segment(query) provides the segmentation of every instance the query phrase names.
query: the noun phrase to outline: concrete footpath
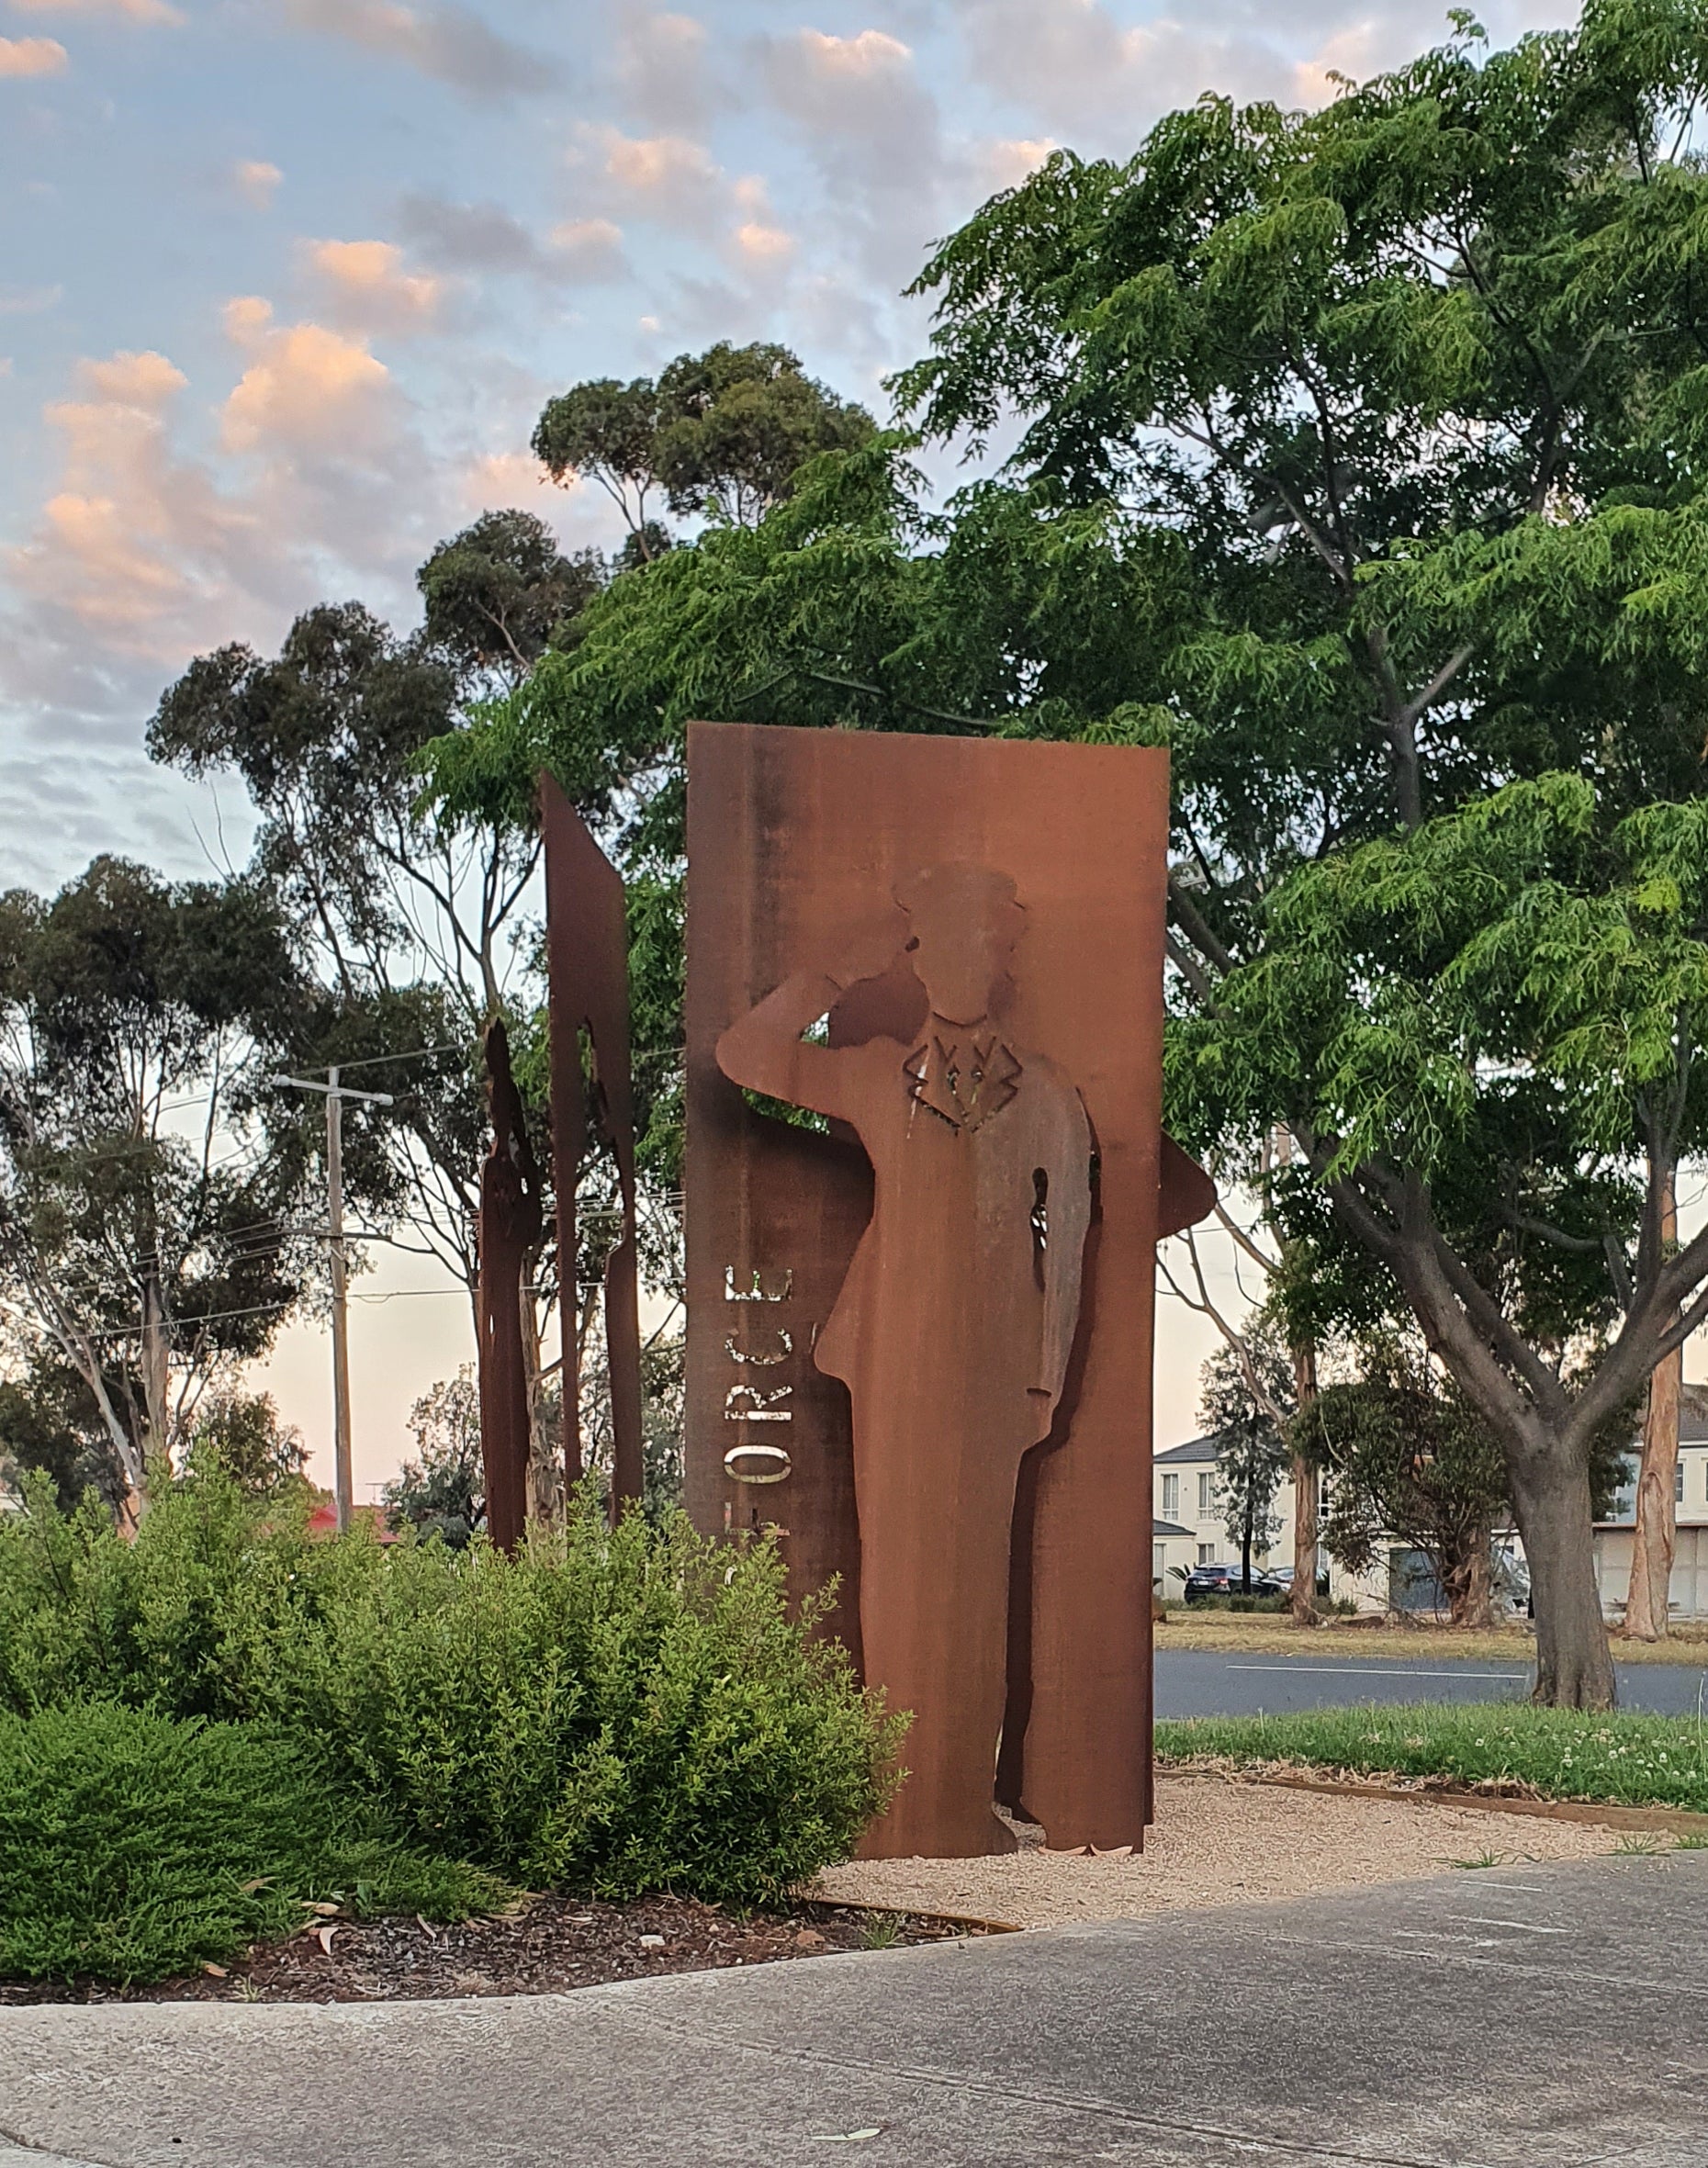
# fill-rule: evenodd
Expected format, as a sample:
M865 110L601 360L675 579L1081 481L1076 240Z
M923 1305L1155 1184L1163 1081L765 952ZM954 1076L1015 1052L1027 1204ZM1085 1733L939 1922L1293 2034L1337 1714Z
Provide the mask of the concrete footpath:
M0 2011L0 2165L12 2168L84 2162L110 2168L567 2168L665 2164L787 2168L853 2158L874 2168L1031 2168L1111 2162L1135 2168L1304 2168L1310 2162L1431 2168L1702 2168L1708 2160L1708 1852L1475 1871L1341 1896L635 1983L556 1997L331 2006L137 2005Z

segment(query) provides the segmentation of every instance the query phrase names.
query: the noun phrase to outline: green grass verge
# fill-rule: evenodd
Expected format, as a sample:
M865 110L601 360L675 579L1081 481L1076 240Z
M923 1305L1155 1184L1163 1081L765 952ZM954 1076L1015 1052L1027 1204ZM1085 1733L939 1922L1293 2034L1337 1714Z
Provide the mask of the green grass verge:
M1545 1797L1708 1812L1708 1725L1697 1717L1673 1718L1636 1714L1590 1714L1502 1703L1343 1708L1243 1718L1208 1718L1157 1724L1157 1754L1172 1760L1208 1755L1251 1765L1276 1762L1366 1774L1442 1778L1466 1784L1513 1780Z
M408 1846L374 1810L327 1781L323 1758L303 1744L256 1726L175 1720L114 1704L82 1704L22 1717L0 1713L0 1978L114 1980L140 1984L230 1959L253 1941L286 1936L303 1926L310 1902L336 1902L356 1917L397 1909L452 1919L502 1903L511 1893L496 1877Z

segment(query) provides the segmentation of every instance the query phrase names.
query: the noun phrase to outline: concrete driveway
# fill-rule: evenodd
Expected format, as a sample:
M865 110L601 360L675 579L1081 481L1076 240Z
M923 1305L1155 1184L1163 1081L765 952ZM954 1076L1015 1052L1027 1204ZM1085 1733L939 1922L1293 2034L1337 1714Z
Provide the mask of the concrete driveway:
M105 2168L798 2168L851 2159L876 2168L1023 2168L1108 2162L1136 2168L1301 2168L1315 2162L1420 2168L1702 2168L1708 2157L1708 1852L1456 1874L1358 1894L636 1983L561 1997L360 2006L134 2005L0 2012L0 2130L25 2151L4 2168L91 2162Z

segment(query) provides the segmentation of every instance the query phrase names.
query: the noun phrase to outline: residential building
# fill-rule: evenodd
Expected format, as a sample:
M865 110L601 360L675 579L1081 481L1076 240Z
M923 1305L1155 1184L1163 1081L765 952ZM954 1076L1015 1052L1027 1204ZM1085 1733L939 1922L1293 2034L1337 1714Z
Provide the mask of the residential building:
M1194 1564L1224 1561L1238 1564L1238 1547L1230 1542L1217 1496L1218 1445L1214 1439L1200 1436L1154 1456L1152 1578L1165 1597L1177 1601L1185 1574ZM1677 1538L1670 1591L1670 1614L1679 1619L1708 1619L1708 1386L1686 1385L1682 1394L1680 1455L1676 1479ZM1351 1599L1363 1608L1431 1610L1439 1599L1426 1565L1418 1553L1392 1545L1367 1573L1354 1576L1319 1553L1334 1597ZM1638 1441L1627 1459L1627 1479L1595 1534L1596 1563L1602 1606L1611 1621L1624 1616L1633 1552ZM1273 1516L1281 1525L1265 1548L1253 1553L1253 1564L1292 1566L1295 1488L1289 1478L1278 1487ZM1514 1562L1522 1579L1523 1545L1511 1529L1496 1532L1496 1546Z
M1675 1486L1677 1536L1669 1594L1669 1614L1682 1619L1708 1618L1708 1387L1686 1384L1681 1394L1679 1459ZM1627 1459L1627 1479L1616 1495L1611 1515L1598 1525L1596 1534L1597 1568L1603 1609L1611 1618L1624 1617L1633 1554L1638 1452L1635 1449Z
M1165 1596L1177 1601L1185 1572L1195 1564L1239 1560L1239 1547L1230 1545L1217 1488L1218 1442L1202 1436L1155 1455L1153 1467L1153 1538L1152 1578ZM1272 1516L1281 1526L1266 1545L1253 1551L1253 1565L1293 1566L1295 1488L1289 1477L1279 1486Z

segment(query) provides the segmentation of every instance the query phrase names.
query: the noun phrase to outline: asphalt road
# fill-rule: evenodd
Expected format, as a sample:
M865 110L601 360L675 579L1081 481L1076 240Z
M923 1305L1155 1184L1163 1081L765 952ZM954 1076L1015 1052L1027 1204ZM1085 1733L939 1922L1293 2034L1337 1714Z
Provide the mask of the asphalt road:
M281 2005L198 2003L14 2008L0 2020L0 2168L1702 2168L1708 2150L1708 1853L1694 1852L1469 1873L1297 1901L694 1974L515 1999Z
M1158 1649L1155 1658L1156 1714L1160 1718L1271 1713L1321 1707L1383 1703L1523 1700L1530 1691L1531 1673L1514 1663L1441 1659L1358 1658L1335 1652L1311 1657ZM1708 1711L1708 1669L1700 1665L1616 1664L1622 1708L1676 1716Z

